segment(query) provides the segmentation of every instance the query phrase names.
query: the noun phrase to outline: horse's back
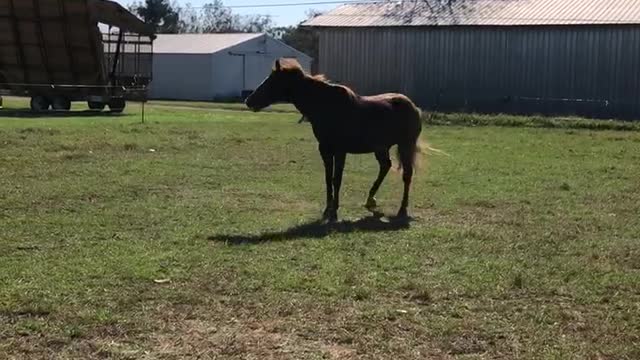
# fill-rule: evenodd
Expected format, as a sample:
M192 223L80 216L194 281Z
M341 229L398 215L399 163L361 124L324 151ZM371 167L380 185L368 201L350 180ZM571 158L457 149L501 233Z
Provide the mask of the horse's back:
M359 96L352 112L348 112L344 122L339 122L339 128L334 129L333 136L346 146L348 152L361 153L377 151L418 136L421 129L420 111L408 97L402 94L392 93L387 93L370 96Z
M397 93L387 93L368 96L362 96L343 89L336 89L335 96L330 103L332 115L323 116L319 114L318 121L311 121L314 133L319 142L324 143L341 151L352 153L367 153L387 149L391 146L408 141L415 141L421 130L420 110L415 105L407 96Z
M403 94L397 93L384 93L380 94L367 96L361 96L360 100L363 105L366 106L385 108L394 112L393 116L398 116L397 112L403 112L407 115L419 115L420 111L419 109L410 98Z
M398 102L404 102L412 104L414 103L405 95L400 93L383 93L381 94L362 96L360 97L362 100L376 102L391 102L389 103Z
M387 128L393 132L399 131L403 132L407 125L411 128L415 128L415 126L419 126L421 122L421 111L413 102L410 98L405 95L397 93L385 93L382 94L360 97L360 107L365 110L361 113L364 118L363 121L370 123L376 123L385 128Z

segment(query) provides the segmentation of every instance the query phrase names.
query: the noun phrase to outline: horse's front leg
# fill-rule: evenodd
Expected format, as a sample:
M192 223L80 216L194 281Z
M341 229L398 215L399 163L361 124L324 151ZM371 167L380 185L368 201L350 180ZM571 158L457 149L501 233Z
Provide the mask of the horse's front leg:
M335 216L337 219L337 212L339 208L340 199L340 191L346 157L346 153L336 153L334 156L334 165L333 184L334 196L333 195L334 202L334 206Z
M320 152L324 165L325 170L326 192L326 207L323 214L323 218L328 220L333 221L337 220L337 212L334 207L333 190L334 164L334 156L333 152L326 147L321 144L319 147Z

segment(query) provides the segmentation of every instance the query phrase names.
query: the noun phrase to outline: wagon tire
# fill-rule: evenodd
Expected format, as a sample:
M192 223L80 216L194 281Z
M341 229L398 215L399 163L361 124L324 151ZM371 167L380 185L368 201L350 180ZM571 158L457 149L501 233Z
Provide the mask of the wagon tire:
M48 98L45 97L40 95L37 95L32 97L30 103L30 107L32 111L39 112L46 111L50 109L51 103Z
M122 113L124 110L126 105L126 101L122 98L114 98L109 101L109 108L111 112L116 113Z
M104 102L94 101L88 101L88 106L90 110L100 111L104 110L104 109L106 105Z
M63 96L55 96L53 99L51 106L52 106L53 110L60 111L69 111L71 108L71 101L67 98Z

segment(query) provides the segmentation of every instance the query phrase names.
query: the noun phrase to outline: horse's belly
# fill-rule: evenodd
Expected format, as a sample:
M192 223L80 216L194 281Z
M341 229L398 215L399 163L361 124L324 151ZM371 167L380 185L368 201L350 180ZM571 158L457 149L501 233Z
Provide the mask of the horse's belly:
M376 147L366 144L356 144L352 145L346 146L342 149L345 153L358 154L363 154L375 152L377 150Z
M336 126L328 129L314 128L314 133L319 142L327 144L336 151L356 154L371 153L383 149L388 148L397 143L397 131L389 126L367 122L358 123L353 121L348 127L340 127Z
M394 142L391 138L386 138L378 136L361 136L345 137L335 143L335 148L346 153L361 154L366 153L370 153L392 146Z

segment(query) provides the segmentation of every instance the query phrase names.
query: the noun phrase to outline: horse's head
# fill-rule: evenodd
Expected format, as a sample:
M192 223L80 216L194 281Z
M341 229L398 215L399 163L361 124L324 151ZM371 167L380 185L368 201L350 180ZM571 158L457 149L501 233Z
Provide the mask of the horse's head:
M258 111L275 103L280 102L291 102L296 86L305 76L304 72L297 61L289 59L279 59L275 61L275 66L271 73L246 100L245 103L251 110Z

